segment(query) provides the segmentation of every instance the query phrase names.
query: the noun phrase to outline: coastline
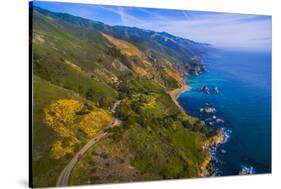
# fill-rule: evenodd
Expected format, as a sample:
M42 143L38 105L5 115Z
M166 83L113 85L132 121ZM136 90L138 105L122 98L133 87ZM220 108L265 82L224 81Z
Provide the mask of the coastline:
M179 88L177 88L169 92L169 94L171 97L173 101L181 110L182 111L185 113L186 113L183 108L179 103L177 99L179 95L186 91L190 90L191 88L191 87L185 84L185 79L182 79L181 83L181 87Z
M217 134L206 142L204 146L202 148L203 150L207 150L209 152L209 156L204 160L200 166L201 173L200 174L201 177L205 177L214 176L215 174L215 169L213 164L213 160L214 156L213 154L216 149L217 149L219 145L223 144L225 141L225 132L223 128L217 130ZM169 94L174 102L184 114L188 115L185 111L184 109L179 103L177 99L179 96L181 94L185 92L190 90L191 88L190 86L186 84L184 77L180 82L181 86L181 87L175 89L169 92Z

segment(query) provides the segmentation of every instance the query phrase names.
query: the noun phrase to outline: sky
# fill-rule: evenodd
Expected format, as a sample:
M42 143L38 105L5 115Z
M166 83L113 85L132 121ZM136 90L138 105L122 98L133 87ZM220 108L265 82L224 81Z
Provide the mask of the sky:
M88 4L48 2L36 1L34 5L51 11L67 13L78 16L102 22L111 25L116 25L129 26L152 30L161 32L164 31L172 34L181 37L204 43L208 43L218 48L248 51L271 51L272 27L271 16L264 16L240 14L226 13L205 12L182 10L155 9L147 8L126 7L116 6L111 6Z

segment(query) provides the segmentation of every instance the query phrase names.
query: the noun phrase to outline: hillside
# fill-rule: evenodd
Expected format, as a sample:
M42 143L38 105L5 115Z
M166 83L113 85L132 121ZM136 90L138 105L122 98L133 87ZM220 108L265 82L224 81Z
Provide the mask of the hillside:
M77 163L71 173L69 184L73 185L95 183L126 182L130 181L198 177L204 171L202 166L210 156L209 152L201 149L215 133L212 129L200 125L198 120L183 113L170 97L169 92L181 86L181 78L186 74L197 74L205 70L200 63L201 56L210 46L174 36L164 32L157 32L119 26L111 26L98 22L62 13L54 13L34 6L30 11L33 17L31 38L33 61L33 146L32 153L33 187L54 186L61 172L76 152L92 138L103 131L112 122L113 116L111 110L116 101L121 100L118 110L118 116L122 122L121 126L110 129L109 135L103 138L90 149Z

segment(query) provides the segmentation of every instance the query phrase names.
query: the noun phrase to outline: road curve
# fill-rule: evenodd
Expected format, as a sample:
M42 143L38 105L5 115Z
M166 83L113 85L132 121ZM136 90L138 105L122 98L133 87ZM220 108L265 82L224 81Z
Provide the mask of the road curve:
M88 149L96 143L102 138L108 134L108 131L106 131L110 128L112 128L117 125L118 122L120 121L118 117L117 109L121 102L121 100L118 100L114 105L112 109L113 115L113 119L112 124L105 128L103 132L93 138L86 143L79 152L77 152L69 163L68 163L59 176L56 186L67 186L68 184L69 177L73 168L78 161L85 153Z

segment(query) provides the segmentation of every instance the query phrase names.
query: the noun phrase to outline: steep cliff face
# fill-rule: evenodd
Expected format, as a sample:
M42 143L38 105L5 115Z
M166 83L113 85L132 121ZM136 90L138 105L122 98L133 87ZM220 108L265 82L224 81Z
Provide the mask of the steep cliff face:
M110 135L98 143L81 159L72 172L70 184L79 184L141 180L148 180L166 178L180 178L201 176L200 166L208 155L208 151L202 151L202 147L211 135L212 131L206 128L192 129L200 126L199 122L184 114L169 96L169 91L181 86L181 77L186 73L196 74L204 70L200 62L200 57L209 46L184 39L162 32L147 31L142 29L117 26L113 27L102 23L60 13L55 13L39 8L34 7L31 11L33 18L33 32L31 37L33 58L34 118L33 124L34 128L33 168L34 180L34 186L53 186L64 167L73 156L89 139L102 131L110 121L112 116L110 111L116 102L121 99L118 112L123 125L110 131ZM102 171L106 169L111 170L110 174ZM117 171L122 168L123 172Z
M212 49L210 45L202 43L195 42L191 40L175 36L165 32L157 32L149 30L146 30L134 27L116 26L110 26L103 23L82 18L62 13L55 13L45 10L38 8L34 8L39 12L43 14L48 16L49 18L53 18L60 22L73 25L84 29L98 31L129 42L137 46L141 50L142 50L147 57L151 61L156 61L163 58L173 63L174 68L176 68L180 71L187 72L194 74L204 71L204 69L201 64L201 56L205 54Z

